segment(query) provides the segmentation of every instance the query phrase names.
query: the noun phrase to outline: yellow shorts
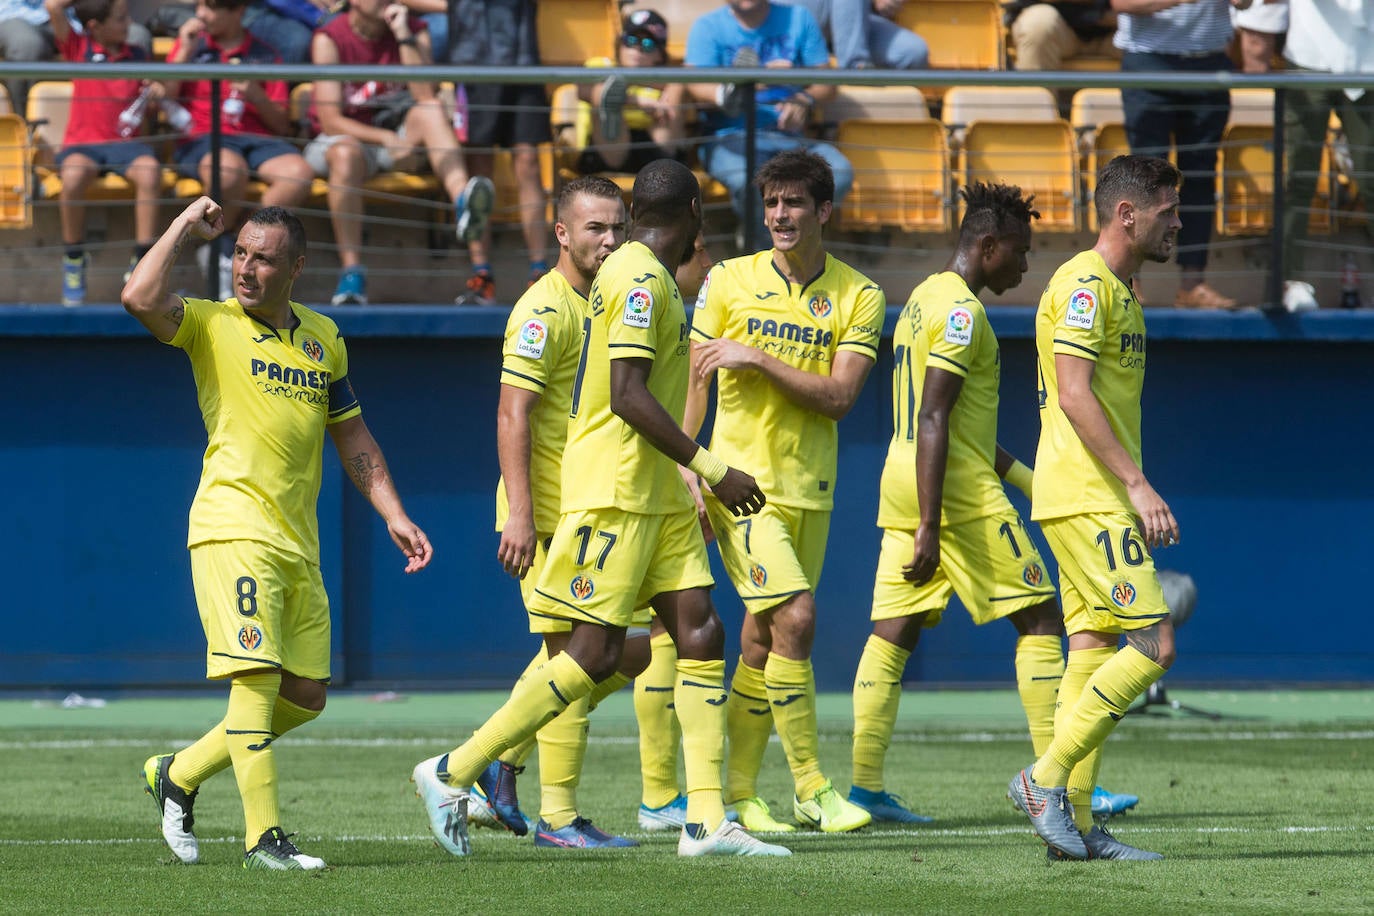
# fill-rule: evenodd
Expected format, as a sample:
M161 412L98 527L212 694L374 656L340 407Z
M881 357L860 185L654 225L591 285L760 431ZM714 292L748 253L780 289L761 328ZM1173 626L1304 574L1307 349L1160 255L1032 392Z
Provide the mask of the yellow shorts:
M831 515L829 511L804 509L767 503L759 513L745 518L736 517L713 496L704 492L703 497L725 568L746 608L752 613L760 613L775 607L793 595L817 589L824 560Z
M1117 633L1146 628L1167 617L1168 613L1151 555L1146 549L1138 523L1132 514L1123 512L1085 514L1041 521L1041 527L1060 567L1061 591L1066 631L1070 634L1086 631Z
M540 576L546 563L552 539L550 536L539 536L536 542L536 551L530 568L520 583L522 601L527 610L530 633L539 635L557 633L565 633L571 631L572 623L567 619L532 613L529 609ZM632 620L633 626L643 628L646 634L651 623L652 611L647 604L642 607L636 608Z
M304 678L326 681L330 678L331 626L328 599L318 566L299 556L258 541L239 540L199 544L190 550L194 590L207 642L207 678L224 678L253 669L278 668Z
M981 625L1053 599L1056 590L1042 559L1017 512L1009 505L1003 510L990 516L942 527L940 541L940 563L932 579L918 587L903 579L902 568L912 561L915 547L915 531L884 528L874 589L872 620L886 620L928 613L923 625L929 628L939 623L952 593L957 593L975 624Z
M634 613L659 594L714 586L704 541L695 511L648 515L608 508L567 512L560 518L545 564L527 607L530 615L626 628L648 617Z

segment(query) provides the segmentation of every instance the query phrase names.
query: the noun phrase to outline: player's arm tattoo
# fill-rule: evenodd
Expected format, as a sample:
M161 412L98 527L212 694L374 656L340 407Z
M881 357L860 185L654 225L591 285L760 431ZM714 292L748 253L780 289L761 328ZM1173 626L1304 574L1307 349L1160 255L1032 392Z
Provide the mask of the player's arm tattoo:
M374 481L382 470L380 465L374 462L369 452L364 451L358 453L348 460L347 465L349 473L358 489L365 493L371 490Z
M184 317L185 310L183 301L178 299L176 305L171 309L165 313L163 317L173 324L178 326L182 324Z
M1127 636L1127 643L1147 658L1158 665L1161 653L1158 624L1144 629L1129 632Z

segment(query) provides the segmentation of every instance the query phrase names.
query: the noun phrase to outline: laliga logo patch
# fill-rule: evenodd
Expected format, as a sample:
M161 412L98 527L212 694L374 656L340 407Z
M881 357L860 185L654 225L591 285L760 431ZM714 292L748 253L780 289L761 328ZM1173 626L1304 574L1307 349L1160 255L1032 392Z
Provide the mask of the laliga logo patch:
M650 328L652 310L654 302L651 292L643 287L634 287L627 296L623 314L623 325L644 329Z
M1118 606L1124 608L1131 606L1136 599L1137 593L1136 589L1132 583L1123 580L1115 584L1112 590L1111 595L1112 601Z
M255 650L263 643L263 636L260 628L254 625L245 625L240 630L238 634L238 641L242 648L246 650Z
M765 568L758 564L752 564L749 571L750 578L755 587L763 587L767 581L767 572Z
M1044 580L1044 573L1041 567L1035 563L1028 563L1023 570L1023 579L1029 586L1038 586Z
M302 350L308 357L317 362L322 362L324 355L324 350L321 344L316 340L307 336L302 342Z
M973 315L968 308L956 307L949 312L944 337L946 342L960 346L968 346L972 339Z
M1073 292L1069 299L1065 320L1066 326L1088 330L1094 326L1097 307L1097 300L1091 289L1081 288Z
M517 354L536 359L542 358L548 334L546 325L538 319L530 319L521 328L518 335L515 350Z
M833 305L831 301L825 293L819 293L811 298L808 304L808 309L813 316L819 319L827 318L833 310Z
M589 598L594 594L595 588L593 581L589 578L582 575L578 575L572 581L570 585L570 591L573 597L579 600L585 600Z
M716 271L712 270L707 275L698 291L695 303L695 310L701 310L706 307L708 292L712 277Z

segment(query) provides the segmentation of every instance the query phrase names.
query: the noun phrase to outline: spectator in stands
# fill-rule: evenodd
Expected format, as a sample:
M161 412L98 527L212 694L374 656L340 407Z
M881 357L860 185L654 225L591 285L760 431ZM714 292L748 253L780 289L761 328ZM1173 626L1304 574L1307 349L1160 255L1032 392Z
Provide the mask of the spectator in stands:
M249 0L242 19L244 29L277 52L284 63L304 63L309 61L313 30L324 24L347 5L347 0ZM195 3L175 0L160 7L149 24L175 35L186 20L194 17Z
M1287 89L1285 122L1287 163L1286 196L1288 205L1283 214L1285 278L1304 277L1310 201L1314 195L1331 112L1335 112L1348 139L1352 170L1366 201L1370 201L1369 187L1374 180L1374 94L1364 89ZM1289 26L1283 54L1289 71L1369 75L1374 72L1374 22L1367 5L1343 0L1289 0ZM1294 311L1317 306L1312 285L1297 278L1285 282L1284 305Z
M1288 28L1288 0L1254 0L1247 9L1232 8L1231 15L1236 37L1238 64L1243 73L1266 73L1272 71L1279 44Z
M437 61L444 61L448 59L448 25L447 0L401 0L406 7L423 19L429 32L433 59Z
M686 65L699 67L758 66L784 69L796 67L828 68L830 56L814 17L804 8L772 4L767 0L727 0L727 5L698 18L690 31L686 51ZM755 95L757 124L756 157L757 166L787 149L808 148L826 160L835 175L835 205L840 203L853 185L853 167L834 146L805 138L804 132L816 103L829 100L837 91L833 85L815 84L809 85L760 85ZM746 174L746 138L733 87L691 85L689 91L701 101L721 100L721 109L708 123L713 135L700 152L707 171L730 190L736 213L744 215L744 195L751 190L751 176Z
M1004 18L1010 34L1015 53L1015 69L1029 71L1062 70L1064 61L1077 56L1120 56L1112 41L1118 22L1109 0L1057 0L1053 3L1036 0L1014 0L1004 4Z
M1233 309L1238 304L1204 281L1216 205L1215 194L1218 146L1230 115L1230 94L1223 88L1196 90L1126 88L1121 93L1128 139L1133 154L1167 157L1172 146L1184 179L1180 194L1181 228L1178 239L1178 261L1183 277L1173 305L1180 308ZM1122 50L1122 72L1219 72L1233 69L1226 51L1232 32L1229 5L1248 6L1251 0L1110 0L1120 17L1114 45Z
M123 174L135 188L135 245L131 266L150 249L157 236L157 212L162 168L151 146L134 138L142 132L147 100L140 79L73 79L71 105L62 147L56 158L62 185L59 206L64 252L62 268L62 304L70 307L84 304L86 292L85 197L91 182L103 172ZM104 63L148 61L147 49L126 44L131 22L126 0L46 0L53 35L64 60L89 66ZM84 35L74 31L65 13L71 7L84 28Z
M28 62L49 60L57 54L58 49L45 0L0 0L0 59L12 62ZM14 111L22 116L26 110L29 79L11 78L5 81ZM126 44L140 47L147 51L151 50L151 35L143 26L134 24L129 27ZM75 22L69 15L68 23L73 26Z
M462 152L448 116L430 83L403 84L361 80L344 82L315 81L310 111L312 128L319 133L303 153L317 175L328 175L330 212L342 270L331 304L366 304L366 271L361 258L363 206L362 182L380 171L411 171L421 165L421 151L453 202L458 236L462 242L480 238L495 199L490 178L468 176ZM402 64L420 66L432 64L425 23L393 0L351 0L349 10L315 33L311 58L315 65Z
M613 74L602 85L582 84L577 89L583 102L577 126L578 146L584 148L577 162L577 171L586 174L609 171L635 174L649 162L662 158L680 159L686 135L684 99L685 87L680 84L631 85L622 74ZM642 7L631 12L624 18L614 61L604 57L587 60L587 67L620 67L629 69L667 65L668 24L659 13Z
M478 83L465 87L468 107L468 166L473 173L491 177L494 147L500 146L510 150L519 197L521 226L529 260L529 280L531 284L548 271L546 252L548 230L545 192L539 164L539 145L551 142L550 107L543 85ZM538 46L535 0L449 0L449 63L461 66L478 65L536 67L541 63ZM491 260L490 231L479 240L469 243L473 274L468 280L466 293L458 299L463 304L492 304L496 296Z
M288 108L288 91L285 81L246 80L220 82L222 143L220 167L221 196L229 235L233 235L242 216L250 171L267 186L262 195L261 206L295 207L306 198L314 172L295 146L283 138L294 131ZM244 29L242 22L248 0L199 0L195 16L182 26L167 61L174 63L281 63L276 52ZM187 139L178 146L174 158L185 175L198 178L207 189L211 186L211 83L207 80L166 83L167 96L180 98L193 117ZM232 259L221 250L218 262L221 297L231 289ZM208 260L211 244L201 248Z
M907 0L777 0L781 4L804 7L810 12L820 26L839 69L866 69L870 68L912 70L924 69L928 66L929 50L924 38L892 21Z

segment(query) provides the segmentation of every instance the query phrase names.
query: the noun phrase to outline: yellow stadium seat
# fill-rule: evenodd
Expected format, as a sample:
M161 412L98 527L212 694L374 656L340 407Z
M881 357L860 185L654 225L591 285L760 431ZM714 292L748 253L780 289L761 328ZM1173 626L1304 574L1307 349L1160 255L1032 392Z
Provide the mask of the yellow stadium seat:
M13 229L30 228L33 222L32 203L31 151L27 126L22 118L12 113L0 114L0 228Z
M4 84L0 82L0 114L11 114L15 113L13 107L8 91Z
M839 208L839 228L851 231L897 228L907 231L945 232L950 226L949 155L943 126L933 120L892 120L852 118L839 123L835 143L854 168L854 186Z
M519 224L521 216L521 204L519 198L519 189L514 172L512 151L504 149L492 150L493 156L492 180L496 189L496 200L491 217L492 223ZM552 223L552 193L554 186L554 158L552 144L539 144L538 153L541 181L545 192L546 208L546 218Z
M542 0L537 6L538 42L541 62L547 66L579 66L592 57L614 56L614 45L618 34L620 20L616 0Z
M1119 155L1129 154L1130 150L1124 123L1124 114L1119 90L1115 88L1080 89L1073 97L1070 121L1078 137L1083 176L1085 224L1089 231L1097 231L1098 225L1093 199L1097 175L1103 166Z
M1218 190L1217 231L1224 235L1263 235L1272 230L1274 149L1273 144L1273 91L1269 89L1236 89L1231 92L1232 110L1218 153L1217 186ZM1286 206L1309 206L1309 232L1330 233L1332 226L1331 162L1330 130L1323 150L1316 194L1313 200L1305 203L1287 201Z
M1001 6L998 0L913 0L903 5L894 19L897 23L921 36L929 47L929 66L934 69L1001 70L1006 67L1006 43Z
M926 99L917 88L908 86L845 86L839 88L836 96L824 104L823 121L832 124L839 124L845 121L858 118L883 120L928 119L930 115Z
M1063 120L1043 121L976 120L968 125L959 154L958 177L963 182L999 182L1020 187L1023 192L1035 195L1034 205L1041 215L1035 225L1038 230L1073 232L1079 229L1078 157L1073 131L1069 123Z

